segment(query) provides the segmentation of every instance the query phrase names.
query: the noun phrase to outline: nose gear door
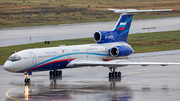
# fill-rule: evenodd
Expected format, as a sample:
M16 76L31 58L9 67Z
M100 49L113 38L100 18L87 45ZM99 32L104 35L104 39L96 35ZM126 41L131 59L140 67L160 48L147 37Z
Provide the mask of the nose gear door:
M33 65L37 64L37 60L36 55L32 52L29 53L32 59L32 63Z

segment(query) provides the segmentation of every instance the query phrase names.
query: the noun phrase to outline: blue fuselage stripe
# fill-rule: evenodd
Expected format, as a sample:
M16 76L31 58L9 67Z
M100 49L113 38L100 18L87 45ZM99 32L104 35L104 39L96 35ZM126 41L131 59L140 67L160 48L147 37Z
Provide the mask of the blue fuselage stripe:
M54 57L52 58L42 62L35 65L22 70L18 71L19 72L27 70L33 68L37 66L44 65L42 64L48 63L48 62L53 60L59 58L71 55L80 54L84 54L93 55L106 56L111 56L109 54L105 54L95 53L90 53L80 52L76 52L78 53L73 53L65 54L60 56Z

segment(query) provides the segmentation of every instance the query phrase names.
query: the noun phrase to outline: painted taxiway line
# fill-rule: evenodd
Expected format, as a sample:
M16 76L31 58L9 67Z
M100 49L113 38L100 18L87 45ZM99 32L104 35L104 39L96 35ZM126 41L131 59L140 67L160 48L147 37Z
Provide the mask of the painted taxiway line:
M14 89L19 88L17 87L21 87L22 86L19 86L12 88L5 93L6 96L11 99L17 101L21 101L19 100L9 96L8 93Z

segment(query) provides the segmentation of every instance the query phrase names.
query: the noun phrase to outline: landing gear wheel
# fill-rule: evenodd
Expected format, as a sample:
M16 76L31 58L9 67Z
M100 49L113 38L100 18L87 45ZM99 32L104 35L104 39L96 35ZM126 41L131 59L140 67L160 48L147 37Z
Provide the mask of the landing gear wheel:
M115 77L118 77L118 73L116 71L115 73Z
M49 74L52 78L53 75L53 71L50 71Z
M31 80L30 78L25 78L24 82L26 83L24 84L28 84L32 81Z
M109 72L109 78L121 78L121 72Z
M58 76L62 76L62 71L60 71L62 70L58 71Z
M29 74L32 74L30 73L24 72L25 78L24 80L25 84L30 84L31 80L32 79L28 78Z
M53 71L54 75L55 78L57 75L57 71Z
M121 77L121 72L118 72L118 77Z
M60 76L61 78L62 74L62 71L60 70L56 70L52 71L52 69L49 73L49 76L52 77L56 77Z
M110 71L109 73L109 78L113 77L112 76L112 73Z

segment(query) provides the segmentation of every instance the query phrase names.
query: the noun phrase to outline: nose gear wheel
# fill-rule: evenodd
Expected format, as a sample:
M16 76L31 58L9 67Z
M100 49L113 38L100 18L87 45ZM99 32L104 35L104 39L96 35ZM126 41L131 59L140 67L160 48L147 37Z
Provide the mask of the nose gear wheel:
M31 79L27 77L29 76L27 72L25 72L24 75L25 75L25 79L24 80L25 84L30 84L31 80Z

